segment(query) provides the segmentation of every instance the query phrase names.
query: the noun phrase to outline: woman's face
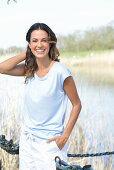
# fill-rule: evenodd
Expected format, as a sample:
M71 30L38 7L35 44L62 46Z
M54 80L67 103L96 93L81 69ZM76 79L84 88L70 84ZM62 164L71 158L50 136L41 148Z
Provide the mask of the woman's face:
M48 55L50 47L48 39L49 37L48 38L48 33L46 31L42 30L38 29L40 30L34 30L31 34L31 36L29 46L30 47L33 54L35 55L36 59L38 58L42 58L49 57L49 55Z

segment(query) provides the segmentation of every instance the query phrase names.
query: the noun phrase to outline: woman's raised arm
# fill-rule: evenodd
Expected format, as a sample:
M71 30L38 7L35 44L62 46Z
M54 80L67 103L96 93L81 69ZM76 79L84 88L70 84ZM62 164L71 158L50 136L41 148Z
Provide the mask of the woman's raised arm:
M23 53L13 57L6 60L1 63L0 64L0 72L1 74L5 74L15 76L24 76L25 70L25 65L24 63L20 63L25 60L26 56L26 52Z

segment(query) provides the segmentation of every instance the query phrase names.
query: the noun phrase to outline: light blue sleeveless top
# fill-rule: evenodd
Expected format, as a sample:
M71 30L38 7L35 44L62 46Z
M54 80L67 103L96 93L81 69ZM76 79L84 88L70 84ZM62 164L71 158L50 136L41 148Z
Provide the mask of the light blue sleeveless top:
M39 78L36 73L35 71L34 76L34 77L28 79L25 89L24 108L24 122L22 128L22 132L26 134L26 133L30 133L39 138L47 140L48 139L55 136L61 135L64 130L64 125L63 127L64 122L67 105L67 96L63 89L63 83L66 78L70 76L72 76L70 71L63 65L58 62L55 62L52 66L50 70L43 78Z

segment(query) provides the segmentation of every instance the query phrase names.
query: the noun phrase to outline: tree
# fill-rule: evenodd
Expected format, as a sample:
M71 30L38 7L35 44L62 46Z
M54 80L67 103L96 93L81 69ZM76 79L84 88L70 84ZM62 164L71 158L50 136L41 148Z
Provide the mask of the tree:
M7 0L8 5L11 0ZM15 2L17 2L17 0L13 0Z

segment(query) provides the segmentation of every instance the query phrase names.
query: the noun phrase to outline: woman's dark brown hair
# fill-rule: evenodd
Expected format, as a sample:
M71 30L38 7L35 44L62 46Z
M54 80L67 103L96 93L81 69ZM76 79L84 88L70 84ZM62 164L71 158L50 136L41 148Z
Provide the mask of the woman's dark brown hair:
M30 43L31 33L35 30L40 30L38 29L46 31L48 34L50 46L49 54L49 58L50 58L55 61L59 61L58 56L59 56L59 52L56 46L57 40L56 35L54 33L46 24L42 23L36 23L32 25L28 31L26 35L26 40L29 44ZM26 81L29 77L33 77L34 76L34 72L38 67L37 62L36 64L36 59L32 52L31 51L30 47L29 46L28 44L26 53L25 66L25 83Z

